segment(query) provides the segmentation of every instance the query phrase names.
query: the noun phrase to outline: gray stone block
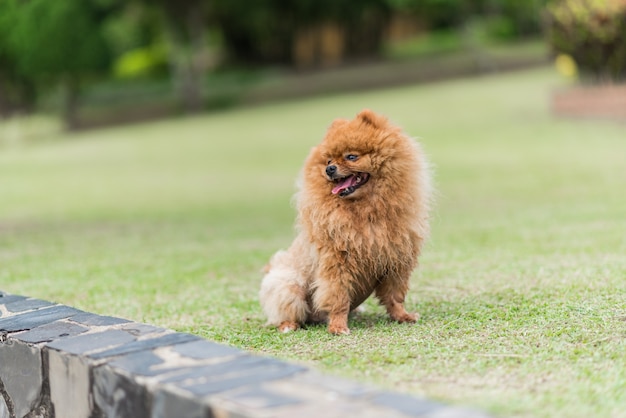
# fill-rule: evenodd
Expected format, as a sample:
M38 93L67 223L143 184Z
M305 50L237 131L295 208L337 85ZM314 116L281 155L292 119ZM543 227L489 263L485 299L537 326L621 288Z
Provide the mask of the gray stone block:
M0 318L0 331L13 332L27 330L59 320L68 318L82 311L62 305L51 306L51 307L12 316L8 317Z
M218 376L251 373L254 369L286 364L275 360L257 356L245 355L227 361L198 367L190 368L184 372L165 379L164 382L169 383L179 382L192 379L205 378L214 378Z
M243 355L243 352L239 349L205 340L201 340L178 345L172 349L173 351L187 357L195 359L207 359L231 356L239 355Z
M11 407L14 411L15 416L22 417L28 413L36 406L41 394L43 378L42 373L42 362L40 349L21 342L11 340L0 344L0 376L4 387L2 395L10 399ZM5 407L10 407L5 402Z
M122 324L126 323L130 323L131 321L125 319L108 316L102 316L86 312L83 312L78 314L71 317L70 320L77 323L84 325L91 326L106 326Z
M137 337L141 336L145 336L151 334L158 334L168 331L163 328L141 323L134 322L130 322L125 324L120 328L129 333Z
M380 392L379 394L372 398L372 402L377 405L393 409L410 416L419 417L429 416L445 408L445 405L439 403L402 394L390 392Z
M54 409L56 417L71 418L90 418L92 413L90 375L90 366L83 357L53 350L45 349L48 357L48 375L50 387L50 396Z
M293 396L277 393L267 389L260 385L255 385L251 387L221 395L221 398L248 408L259 409L265 409L281 407L289 405L302 404L304 400Z
M445 406L424 417L425 418L489 418L489 415L482 412L465 408L454 407L450 406Z
M128 418L151 417L152 392L145 386L136 381L133 377L126 376L105 365L93 369L93 382L92 391L94 402L94 407L103 418Z
M55 305L55 304L50 302L38 299L24 299L5 304L5 307L8 311L13 313L22 312L39 309Z
M313 390L319 390L339 396L344 396L350 398L362 398L378 392L375 388L363 385L354 381L333 376L324 375L318 372L311 371L298 377L298 384L304 387L309 387Z
M70 337L48 343L47 346L50 348L74 354L85 354L90 352L101 351L130 342L135 340L135 337L127 332L120 330L107 330L107 331Z
M171 333L155 338L138 340L123 344L113 348L88 355L90 357L94 359L98 359L122 355L134 352L151 350L151 349L179 344L187 342L200 340L200 338L191 334L177 333Z
M164 364L163 360L151 352L136 352L118 357L108 363L112 367L122 370L130 374L135 374L143 376L156 376L165 372L163 369L155 370L152 367Z
M239 372L227 373L222 375L209 377L207 381L200 383L185 385L183 387L198 396L204 396L232 390L238 388L284 378L288 377L306 370L306 368L286 363L278 364L260 367L256 367L252 369L240 370Z
M0 397L0 418L11 418L11 415L9 411L5 401L3 397L1 395Z
M48 342L72 336L78 335L87 331L89 329L82 326L68 322L57 321L52 323L40 326L15 336L15 339L26 342L35 343Z
M181 394L174 393L168 390L161 389L156 391L153 398L152 416L149 418L213 418L210 408L203 400L198 398L185 396Z
M340 398L329 401L325 399L321 399L303 404L297 404L271 410L271 413L265 415L274 418L407 418L407 416L393 410L386 408L373 407L371 404ZM248 409L246 417L258 417L255 410Z
M17 295L12 295L4 293L0 291L0 305L5 305L19 300L23 300L27 298L26 297Z

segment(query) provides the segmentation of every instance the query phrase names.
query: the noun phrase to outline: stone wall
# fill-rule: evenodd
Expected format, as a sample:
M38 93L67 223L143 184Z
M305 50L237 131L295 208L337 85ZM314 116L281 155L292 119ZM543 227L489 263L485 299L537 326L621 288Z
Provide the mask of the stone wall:
M254 355L191 335L114 317L100 316L50 302L0 292L0 418L153 418L344 417L486 417L482 413L396 393L382 391L353 382L320 374L300 365Z

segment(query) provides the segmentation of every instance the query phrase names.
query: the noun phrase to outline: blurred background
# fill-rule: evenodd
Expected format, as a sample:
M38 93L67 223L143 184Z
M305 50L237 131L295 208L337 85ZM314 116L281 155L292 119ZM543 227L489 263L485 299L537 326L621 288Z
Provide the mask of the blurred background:
M301 0L262 0L253 2L235 0L0 0L0 117L37 112L59 115L68 129L86 128L298 96L392 85L537 65L559 55L558 70L573 78L581 68L586 78L595 81L622 80L626 71L626 3L622 0Z
M624 78L626 38L624 1L617 0L593 1L499 0L268 0L252 2L240 0L0 0L0 117L40 112L59 116L67 129L87 128L298 96L385 86L536 65L547 61L549 51L565 53L575 61L561 60L562 70L569 74L576 71L572 63L586 65L601 78L605 76ZM594 36L603 48L593 48Z

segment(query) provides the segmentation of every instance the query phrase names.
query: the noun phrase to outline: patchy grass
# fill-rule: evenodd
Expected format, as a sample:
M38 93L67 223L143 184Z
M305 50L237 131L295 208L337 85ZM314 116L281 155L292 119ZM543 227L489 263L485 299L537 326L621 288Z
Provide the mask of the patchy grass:
M626 401L626 185L626 125L609 122L553 119L548 111L549 92L562 84L548 69L513 74L323 98L84 133L22 140L11 126L12 140L0 143L0 289L53 300L103 314L125 317L193 333L248 350L301 362L323 370L407 392L480 407L502 416L529 417L624 416ZM366 312L351 317L352 336L332 337L320 326L286 335L265 327L257 297L261 267L276 249L290 245L295 214L289 202L297 172L310 147L319 141L333 117L350 117L365 106L382 112L420 138L435 166L439 195L432 236L413 280L407 306L423 315L415 327L390 323L375 302L366 302Z

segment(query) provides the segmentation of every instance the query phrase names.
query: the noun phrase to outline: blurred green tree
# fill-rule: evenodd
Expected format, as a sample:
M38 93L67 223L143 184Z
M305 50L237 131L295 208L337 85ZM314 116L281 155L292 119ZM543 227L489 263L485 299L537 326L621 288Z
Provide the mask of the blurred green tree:
M171 78L185 110L193 112L201 110L203 106L203 77L207 67L203 61L206 50L206 42L208 22L208 12L211 1L205 0L140 0L144 7L154 7L161 23L161 27L168 46L168 53Z
M470 11L476 7L477 0L462 1L460 0L386 0L392 9L400 13L409 13L418 18L429 29L435 29L455 27L461 24L468 15Z
M507 37L516 37L541 33L541 11L548 0L527 0L523 1L517 0L386 0L393 10L403 13L409 13L415 16L429 29L452 28L462 26L473 18L478 17L486 18L492 21L493 29L507 35Z
M501 14L511 22L515 37L540 34L542 33L542 16L544 8L549 0L527 0L523 1L515 0L499 0L495 3L501 3Z
M136 2L129 2L117 13L109 17L104 24L103 30L105 38L110 47L115 58L113 64L113 74L116 78L131 79L159 78L167 76L168 66L168 49L164 34L163 25L159 8L155 4L149 5Z
M574 60L584 81L599 82L626 81L626 0L559 0L551 3L547 9L547 35L552 48L557 52L571 56Z
M33 81L22 74L18 71L16 52L9 39L17 16L17 6L14 1L10 0L0 1L0 116L7 116L19 109L29 109L33 104L35 100L35 87Z
M101 24L111 10L112 2L105 0L30 0L26 1L2 0L13 4L14 10L8 41L14 54L17 69L22 76L37 83L38 88L43 89L61 84L65 92L65 101L63 114L67 127L71 129L77 126L77 110L79 94L83 83L90 77L108 72L111 61L111 55L102 35Z
M390 15L390 8L385 0L291 0L261 0L254 2L243 0L212 0L211 19L222 32L225 47L232 61L253 64L294 64L300 66L320 66L336 64L347 58L377 54L382 43L386 23Z

